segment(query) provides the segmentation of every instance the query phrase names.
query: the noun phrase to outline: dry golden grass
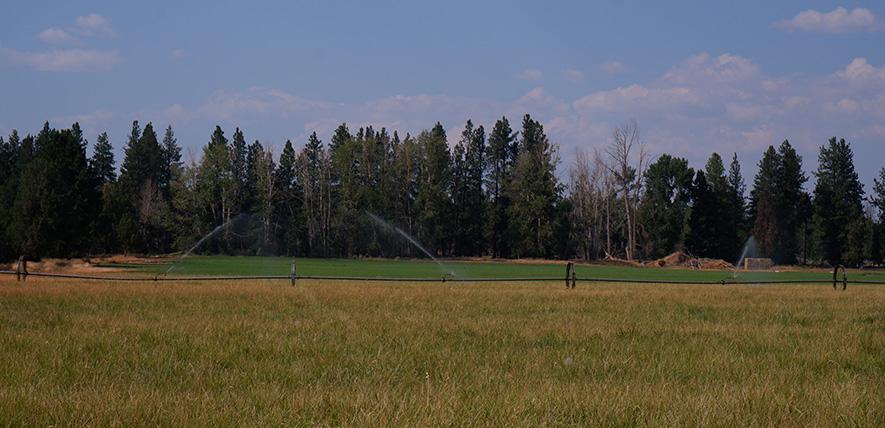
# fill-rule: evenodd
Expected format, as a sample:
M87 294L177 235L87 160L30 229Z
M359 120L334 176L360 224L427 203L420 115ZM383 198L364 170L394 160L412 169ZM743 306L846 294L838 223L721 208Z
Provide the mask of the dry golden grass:
M885 419L885 286L851 286L845 293L826 286L766 286L580 285L572 291L557 283L407 284L303 281L294 289L283 282L147 283L104 283L29 279L26 286L0 276L0 422L11 425L570 425L882 426Z

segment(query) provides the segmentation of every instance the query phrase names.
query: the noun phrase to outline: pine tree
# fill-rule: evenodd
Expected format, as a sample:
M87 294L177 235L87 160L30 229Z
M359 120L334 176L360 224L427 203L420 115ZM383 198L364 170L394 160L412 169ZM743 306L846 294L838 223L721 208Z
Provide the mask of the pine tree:
M525 114L523 122L522 138L519 143L519 158L513 170L512 181L509 191L511 203L508 212L514 253L518 257L552 257L554 250L555 213L561 196L561 186L558 182L555 172L558 161L555 146L550 143L540 123Z
M230 167L232 201L231 202L233 215L239 214L243 209L246 204L246 195L247 167L246 163L247 147L243 132L238 128L236 128L229 147L230 152L229 169Z
M711 194L713 214L712 220L713 224L712 229L716 238L711 244L708 257L713 257L725 259L731 259L730 251L738 237L731 234L729 226L728 209L730 198L728 191L728 184L723 161L720 155L714 152L710 157L705 167L705 177Z
M280 229L278 246L281 252L286 255L298 255L301 245L302 227L303 223L301 206L303 202L303 193L297 170L297 157L291 141L287 140L281 153L279 163L274 176L274 185L276 196L273 211L276 217L276 222Z
M12 212L11 224L8 231L16 247L28 257L69 257L85 253L88 249L88 241L93 220L97 214L98 196L92 175L89 170L86 154L86 143L77 123L70 129L59 130L51 129L46 122L34 143L33 157L23 152L21 156L31 158L23 166ZM26 138L23 145L25 151L30 151L30 139Z
M418 227L416 201L418 196L421 165L421 155L418 143L407 133L405 138L397 145L394 163L394 172L395 180L398 185L395 190L396 198L396 211L394 219L407 233L414 236ZM400 240L397 245L401 248L399 252L408 256L415 254L415 250L411 244ZM395 139L399 138L395 133Z
M780 162L775 181L776 196L775 211L777 226L775 237L776 242L775 249L775 260L783 264L794 264L799 253L799 242L798 238L799 229L806 219L802 217L803 213L798 210L802 201L804 193L803 187L807 179L802 169L802 159L786 139L778 148L778 158Z
M98 137L95 145L93 149L93 155L89 162L92 173L96 179L97 183L100 188L109 183L113 183L116 179L116 171L112 145L110 143L106 132L102 132Z
M727 203L725 209L725 216L727 219L724 235L727 241L724 247L726 260L737 260L744 244L748 237L747 224L747 210L745 197L746 191L746 186L741 171L741 167L735 152L730 163L729 172L726 181Z
M854 167L852 148L844 139L838 140L834 137L829 140L828 144L820 149L818 169L815 173L817 180L814 192L814 213L818 244L822 258L833 266L845 261L849 241L849 233L853 225L862 217L862 207L863 189Z
M357 234L356 219L362 214L357 212L356 153L354 139L346 124L342 123L336 129L331 137L329 149L330 157L330 188L332 199L332 214L331 229L337 231L332 244L336 253L349 257L355 254L355 238Z
M249 189L252 212L257 214L258 224L260 231L260 245L256 250L256 254L275 254L277 250L277 244L274 240L274 234L278 229L276 221L276 210L277 192L276 167L271 150L265 148L256 140L249 148L249 155L252 159L248 162L247 174L249 178L248 182L254 185Z
M163 197L160 185L163 179L163 165L162 150L151 122L141 131L138 121L134 121L124 154L119 178L113 186L105 191L102 215L105 221L114 224L116 239L125 251L146 252L164 250L168 245L169 236L165 232L164 224L168 219L168 201Z
M468 120L462 133L461 137L452 154L452 189L455 253L459 255L481 255L485 248L484 232L485 224L486 199L483 184L485 172L485 136L483 127L474 128L472 121Z
M645 245L644 252L647 257L658 258L663 257L678 248L682 243L691 199L692 179L694 172L688 165L688 161L682 158L675 158L667 154L662 154L654 163L650 164L645 174L645 190L642 201L640 215L640 223L645 233Z
M439 122L429 131L423 131L418 137L417 141L421 155L421 163L418 192L415 203L418 212L419 234L419 239L429 247L431 251L441 255L447 253L451 229L449 189L451 180L450 155L445 131Z
M762 255L771 258L775 257L775 248L777 236L778 221L777 217L778 199L777 183L781 160L773 146L769 146L759 163L759 167L751 194L750 211L751 209L752 234Z
M878 178L874 178L874 185L871 197L871 202L878 212L878 221L873 230L874 234L871 252L871 256L874 261L880 264L883 262L883 258L885 251L885 168L880 169Z
M10 181L13 173L13 164L14 150L11 144L7 143L1 135L0 137L0 261L6 260L13 257L11 254L12 250L9 245L6 235L6 230L9 220L9 206L4 203L6 198L4 198L6 183Z
M487 238L491 246L491 253L493 257L508 257L510 253L510 240L508 235L509 225L508 212L510 204L508 193L512 172L518 153L517 134L513 132L506 117L502 117L495 124L489 138L486 157L489 170L488 182L487 186L490 196L490 205L488 216Z
M165 129L162 144L162 172L160 178L160 187L163 191L165 197L168 199L170 192L171 183L176 179L182 168L181 153L181 148L178 144L171 125Z
M717 233L718 220L717 199L707 181L703 171L697 171L692 186L692 205L690 211L686 241L686 246L689 252L700 257L715 257L718 247L717 242L720 238Z
M228 141L220 127L216 126L207 145L203 149L202 161L197 174L197 190L200 203L207 216L200 224L205 224L208 229L203 231L204 234L216 227L223 224L228 224L233 217L234 187L234 179L231 174L230 161L230 151ZM229 228L225 228L222 243L215 241L206 244L210 246L217 246L213 250L226 249L230 239Z
M323 175L325 152L322 142L317 136L315 131L310 136L307 144L298 159L299 169L304 192L303 209L307 234L305 242L306 246L306 253L312 255L320 255L325 253L324 230L324 218L323 214L326 203L323 181Z
M452 195L455 223L454 232L455 250L457 255L468 255L472 256L481 255L485 248L484 232L486 199L483 184L485 169L485 137L483 127L474 128L472 121L468 120L452 155L452 168L453 172Z
M102 132L98 137L93 150L93 155L89 162L89 166L96 188L101 193L101 208L97 219L94 223L90 250L100 252L109 252L115 250L114 224L116 219L112 208L114 192L114 186L117 179L113 150L106 133Z

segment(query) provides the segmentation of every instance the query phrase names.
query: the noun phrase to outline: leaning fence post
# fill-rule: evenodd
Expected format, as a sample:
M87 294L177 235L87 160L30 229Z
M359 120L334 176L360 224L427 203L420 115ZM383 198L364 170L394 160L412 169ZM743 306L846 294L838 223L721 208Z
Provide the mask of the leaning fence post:
M574 267L572 262L568 262L566 266L565 283L566 288L574 288L574 284L572 281L573 271Z
M290 280L291 286L295 287L296 283L296 261L294 256L291 263Z

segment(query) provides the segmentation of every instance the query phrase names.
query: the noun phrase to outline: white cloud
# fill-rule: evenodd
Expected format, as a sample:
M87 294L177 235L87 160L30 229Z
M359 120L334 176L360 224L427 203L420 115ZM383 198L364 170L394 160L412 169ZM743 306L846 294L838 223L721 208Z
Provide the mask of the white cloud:
M669 108L676 106L694 104L700 102L700 97L691 88L683 87L651 88L635 84L606 91L599 91L580 98L573 103L575 109L582 111L622 111L626 112L638 110Z
M457 141L462 126L468 119L489 129L502 114L509 118L513 127L518 128L522 115L528 113L542 122L552 141L560 146L565 169L574 150L598 147L608 143L614 126L634 117L640 125L653 156L665 153L685 157L695 165L702 165L711 152L716 151L723 155L738 152L748 177L752 176L756 159L769 144L778 144L788 137L811 166L821 143L834 134L843 135L857 145L856 153L878 153L875 145L883 134L882 120L885 116L885 80L879 80L881 69L858 59L831 74L813 76L774 76L766 74L755 64L741 56L697 54L680 62L657 78L571 97L557 96L539 85L511 100L503 100L434 94L395 95L356 103L336 103L308 99L277 89L250 88L245 90L217 92L191 109L177 103L158 113L134 116L165 117L177 124L183 121L201 121L200 126L220 124L226 128L240 126L247 129L288 135L293 129L302 134L290 137L302 143L313 130L326 140L336 126L345 121L353 129L366 125L415 134L439 121L447 128L450 142Z
M212 95L204 104L197 108L196 113L199 117L216 120L240 119L245 120L255 119L264 116L288 117L294 113L308 111L324 109L328 107L329 103L315 101L292 95L280 90L253 87L245 91L220 91Z
M113 112L105 109L100 109L93 112L83 114L51 117L50 121L54 126L63 127L69 126L76 122L80 124L83 127L89 127L109 124L115 116Z
M535 81L539 80L543 77L543 73L537 69L526 69L515 74L514 77L519 80Z
M773 27L796 31L816 32L825 33L846 33L875 31L879 29L878 18L867 8L856 8L850 11L842 7L839 7L830 12L821 12L813 10L802 11L791 19L774 22Z
M605 72L612 75L621 73L626 71L626 65L619 61L607 61L599 67Z
M584 73L578 70L574 69L566 69L563 73L564 77L569 80L574 82L578 82L583 81L585 77Z
M85 16L78 16L76 19L76 24L81 33L88 35L114 36L115 33L109 21L99 14L92 13Z
M76 42L76 39L67 32L62 29L51 27L43 30L37 34L37 38L47 43L56 44L63 44Z
M844 68L836 73L837 76L852 82L879 81L885 81L885 67L876 67L868 63L865 58L855 58Z
M40 71L64 72L69 71L97 71L108 70L123 60L115 51L106 51L79 49L45 51L41 52L25 52L12 49L0 48L0 52L13 64L24 65Z
M693 56L683 62L666 73L664 78L677 83L685 83L698 82L699 80L717 82L726 82L744 80L754 77L758 72L758 66L748 59L735 55L723 54L715 58L706 53L702 53Z

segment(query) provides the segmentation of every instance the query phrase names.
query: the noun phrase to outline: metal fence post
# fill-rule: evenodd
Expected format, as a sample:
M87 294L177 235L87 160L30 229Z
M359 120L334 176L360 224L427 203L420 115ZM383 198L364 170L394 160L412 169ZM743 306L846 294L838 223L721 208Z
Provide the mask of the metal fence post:
M295 287L296 283L296 261L294 256L293 256L291 264L290 279L291 286Z

